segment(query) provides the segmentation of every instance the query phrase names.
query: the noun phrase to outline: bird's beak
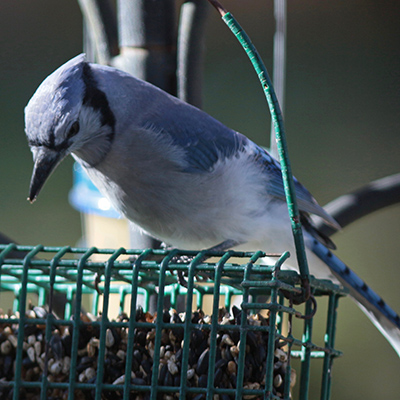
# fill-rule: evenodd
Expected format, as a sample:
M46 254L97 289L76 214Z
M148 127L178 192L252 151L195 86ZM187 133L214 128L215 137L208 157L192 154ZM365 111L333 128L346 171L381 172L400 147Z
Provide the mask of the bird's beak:
M29 195L28 199L31 203L34 202L40 191L48 178L60 162L64 159L65 155L63 152L59 152L42 146L34 148L36 149L33 152L34 167L31 179L30 186Z

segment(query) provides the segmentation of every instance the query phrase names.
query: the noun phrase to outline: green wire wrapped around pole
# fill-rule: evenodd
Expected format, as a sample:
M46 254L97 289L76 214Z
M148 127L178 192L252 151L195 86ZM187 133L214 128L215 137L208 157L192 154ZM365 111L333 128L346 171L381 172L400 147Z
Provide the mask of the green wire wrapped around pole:
M248 36L233 16L233 15L225 10L216 1L210 2L216 7L221 14L224 21L239 41L249 58L256 72L264 91L269 107L275 130L280 161L282 169L282 174L285 192L292 228L296 248L296 252L300 273L304 285L309 279L309 270L304 245L299 212L297 204L293 178L290 165L282 115L276 95L266 69L256 49Z

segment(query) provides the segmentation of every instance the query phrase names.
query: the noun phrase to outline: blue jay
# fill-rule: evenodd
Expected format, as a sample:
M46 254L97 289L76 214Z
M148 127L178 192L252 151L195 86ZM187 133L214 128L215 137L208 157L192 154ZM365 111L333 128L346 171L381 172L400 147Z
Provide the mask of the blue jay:
M33 155L34 167L30 186L29 201L34 201L49 175L69 153L84 169L103 195L107 197L117 210L152 236L178 248L196 250L201 249L254 251L260 249L270 252L281 253L288 250L294 255L295 250L284 192L280 166L266 151L241 134L232 130L197 108L189 105L153 86L117 69L87 62L84 55L79 55L66 63L45 79L29 102L25 110L26 135ZM400 319L394 311L343 263L330 252L334 244L314 228L309 214L316 215L335 228L340 228L335 220L322 209L305 187L295 180L295 188L302 220L310 270L317 278L328 278L349 288L350 294L400 355Z

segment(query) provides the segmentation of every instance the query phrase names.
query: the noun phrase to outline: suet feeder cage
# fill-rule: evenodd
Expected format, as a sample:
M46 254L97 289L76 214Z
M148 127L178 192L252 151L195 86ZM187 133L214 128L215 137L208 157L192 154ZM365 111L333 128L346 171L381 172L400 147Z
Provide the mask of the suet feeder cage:
M284 271L280 268L288 253L276 258L276 264L267 266L258 264L264 253L234 253L214 254L210 262L202 261L204 253L152 250L137 251L124 249L112 250L17 246L12 244L0 246L1 303L10 305L0 314L0 399L277 399L308 398L311 359L322 358L321 399L329 399L332 362L341 353L334 348L337 301L344 293L340 288L327 281L311 279L313 299L328 298L327 310L318 309L316 316L326 318L326 331L323 338L314 338L312 334L315 306L311 298L304 307L295 306L290 299L301 291L299 275L293 271ZM178 273L185 276L187 288L178 283ZM296 337L293 327L301 325L302 337ZM156 307L150 311L152 295L156 295ZM298 358L300 367L292 368Z

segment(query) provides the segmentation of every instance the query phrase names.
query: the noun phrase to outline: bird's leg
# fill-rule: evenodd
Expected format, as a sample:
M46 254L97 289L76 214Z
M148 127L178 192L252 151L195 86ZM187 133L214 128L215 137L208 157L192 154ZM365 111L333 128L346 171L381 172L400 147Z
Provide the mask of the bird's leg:
M226 240L222 242L203 251L207 253L210 252L221 252L237 246L242 244L238 242L233 240ZM182 271L178 271L178 276L179 284L187 288L187 282L184 278L184 272ZM191 261L195 258L186 256L184 260L181 259L183 258L178 256L176 262L189 262ZM199 264L204 262L206 259L211 257L211 255L206 254L200 259Z
M222 242L221 243L206 250L208 252L220 252L225 251L232 248L244 243L229 239Z
M232 240L226 240L216 245L204 250L205 253L214 252L222 252L224 251L242 244L236 241ZM190 263L196 256L179 256L179 255L172 258L171 263L175 263L179 264L186 263ZM187 288L187 282L184 277L184 271L177 271L178 278L178 282L183 286ZM162 255L149 255L147 259L150 260L160 262L164 256ZM175 248L164 243L162 243L161 247L166 250L171 250ZM211 257L212 255L205 254L199 261L199 263L203 263L206 259ZM131 263L135 262L138 256L132 256L128 259Z
M97 293L100 295L102 294L101 289L100 291L99 285L101 281L101 274L98 272L96 272L95 275L94 283L94 287Z

